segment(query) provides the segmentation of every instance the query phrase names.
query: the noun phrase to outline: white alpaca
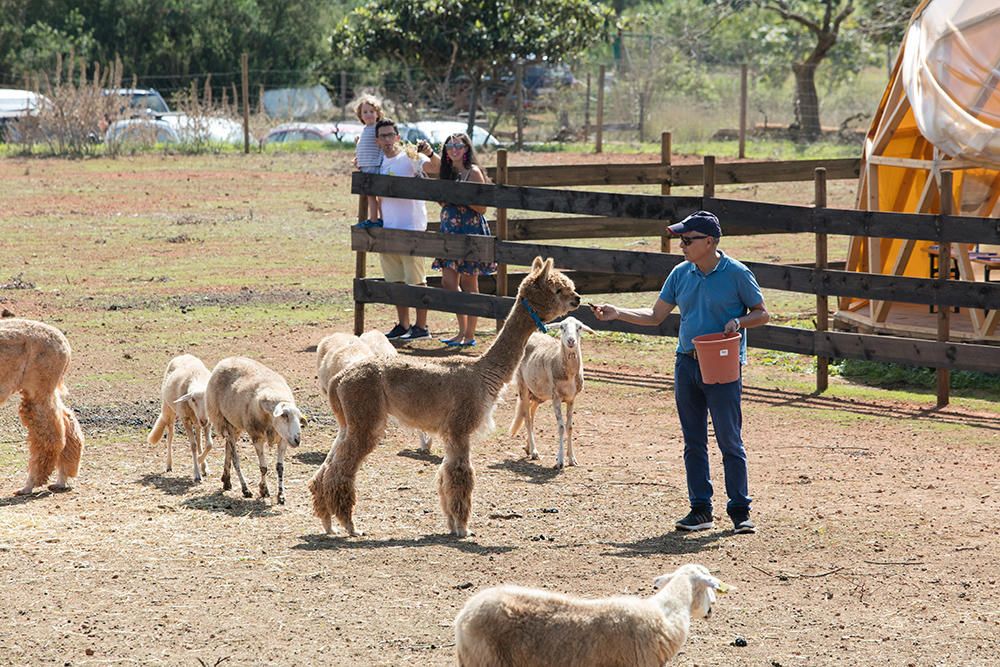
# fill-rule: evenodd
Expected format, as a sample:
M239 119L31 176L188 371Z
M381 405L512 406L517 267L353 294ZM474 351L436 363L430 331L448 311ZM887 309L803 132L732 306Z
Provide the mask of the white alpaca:
M536 589L508 586L487 589L472 597L455 618L456 648L459 665L466 667L661 667L675 656L686 641L691 617L702 618L710 615L716 592L726 592L728 587L710 574L704 566L688 563L672 573L659 576L653 584L660 590L651 597L623 596L601 599L583 599Z
M585 385L580 332L594 333L592 329L573 317L567 317L562 321L548 326L561 329L560 340L538 333L533 334L527 344L524 357L515 375L518 393L515 415L510 428L510 435L515 436L524 421L527 426L527 444L524 449L531 459L538 459L533 430L535 413L539 405L546 400L552 400L558 428L559 446L555 468L564 468L564 446L570 466L578 465L573 450L573 418L575 398ZM564 423L561 407L566 402L566 419Z
M166 472L172 471L172 445L175 429L175 418L180 417L191 446L193 465L193 480L200 483L203 474L208 474L206 458L212 447L211 431L207 413L205 393L210 375L209 371L201 360L190 354L176 356L168 363L161 388L162 405L160 414L146 441L151 445L156 445L161 439L165 429L167 433L166 454Z
M276 467L278 482L277 502L284 505L284 457L287 446L298 447L301 436L300 429L303 418L287 383L281 375L256 361L241 357L230 357L219 362L213 370L209 379L206 395L208 416L213 426L227 440L222 481L224 491L231 489L230 468L234 466L241 485L243 496L247 498L252 496L240 467L236 444L241 433L246 432L257 453L261 476L259 487L260 498L270 495L266 482L267 468L264 444L277 444Z

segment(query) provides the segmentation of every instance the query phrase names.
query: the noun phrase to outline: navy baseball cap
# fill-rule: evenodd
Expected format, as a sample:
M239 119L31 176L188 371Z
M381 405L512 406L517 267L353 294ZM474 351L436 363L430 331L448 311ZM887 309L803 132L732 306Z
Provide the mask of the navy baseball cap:
M667 230L673 234L678 235L689 232L696 232L717 238L720 238L722 234L721 225L716 215L707 211L701 210L690 215L680 222L668 226Z

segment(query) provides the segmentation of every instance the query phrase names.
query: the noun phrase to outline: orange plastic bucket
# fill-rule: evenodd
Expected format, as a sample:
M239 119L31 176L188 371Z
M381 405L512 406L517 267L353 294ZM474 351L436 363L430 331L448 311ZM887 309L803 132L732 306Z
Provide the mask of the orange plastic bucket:
M707 384L722 384L734 382L740 378L740 354L741 334L738 332L701 335L693 338L703 382Z

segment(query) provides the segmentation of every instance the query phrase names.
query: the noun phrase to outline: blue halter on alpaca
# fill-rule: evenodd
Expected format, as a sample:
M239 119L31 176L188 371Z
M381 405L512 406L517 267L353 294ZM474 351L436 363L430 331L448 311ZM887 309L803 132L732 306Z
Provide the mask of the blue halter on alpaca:
M522 303L523 305L534 322L539 331L543 333L547 333L547 327L536 312L530 305L526 298L522 298Z

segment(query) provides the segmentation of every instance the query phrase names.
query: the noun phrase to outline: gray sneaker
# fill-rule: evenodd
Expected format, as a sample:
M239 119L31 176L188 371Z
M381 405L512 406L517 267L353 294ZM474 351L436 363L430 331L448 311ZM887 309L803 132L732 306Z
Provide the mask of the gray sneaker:
M398 340L407 342L416 340L425 339L430 337L429 331L422 327L416 325L412 325L407 333L399 336Z
M751 519L748 511L731 515L734 526L734 533L739 534L751 534L756 533L757 529L754 523Z

